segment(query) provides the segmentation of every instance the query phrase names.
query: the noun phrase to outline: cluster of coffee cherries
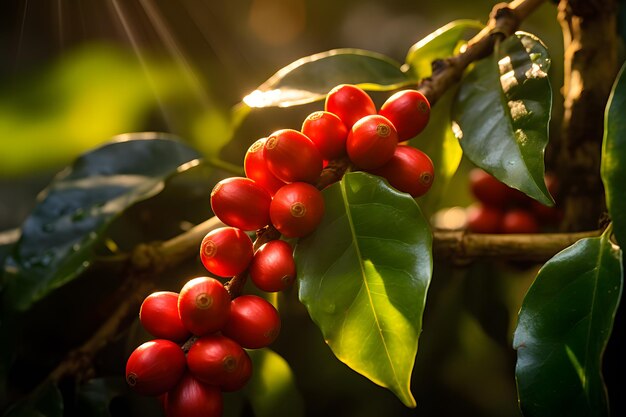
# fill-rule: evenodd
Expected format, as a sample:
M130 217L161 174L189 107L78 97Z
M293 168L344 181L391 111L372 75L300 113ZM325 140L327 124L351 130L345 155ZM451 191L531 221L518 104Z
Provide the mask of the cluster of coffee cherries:
M304 120L301 130L281 129L253 143L247 151L244 162L245 177L234 177L219 181L211 192L211 206L214 213L226 226L210 231L200 244L200 259L206 269L215 276L224 278L248 276L261 291L276 292L287 289L296 279L296 266L291 245L285 239L269 240L256 250L248 233L272 226L285 238L300 238L312 233L318 226L324 214L324 200L316 185L326 163L347 158L354 167L386 178L393 187L417 198L428 191L434 178L433 164L428 156L419 150L401 143L419 134L429 121L430 107L425 97L416 90L405 90L392 95L377 112L374 102L366 92L354 85L340 85L328 92L324 111L313 112ZM168 417L214 417L222 414L222 391L234 391L243 387L252 375L252 363L245 349L255 349L267 346L277 337L280 327L280 318L275 308L263 298L250 294L233 298L217 278L201 277L190 280L179 293L167 292L153 293L144 300L140 312L140 320L145 329L157 338L138 347L127 360L126 380L138 393L160 397Z
M179 293L165 291L152 293L143 301L139 315L142 326L156 338L139 346L129 357L126 367L126 381L138 394L159 397L168 417L217 417L222 415L223 404L222 393L239 390L247 383L252 374L252 362L245 349L256 349L268 346L274 341L280 330L281 322L277 310L263 298L253 295L243 295L233 299L220 281L209 277L198 277L187 282Z
M562 215L560 208L546 206L532 199L520 191L509 187L482 169L475 168L470 171L469 180L470 189L473 195L478 201L467 208L467 227L469 231L477 233L534 233L557 226L561 219ZM556 178L551 174L546 174L545 181L549 192L555 197L558 190Z
M374 102L366 92L356 86L343 84L332 89L326 97L325 110L312 113L304 120L301 130L282 129L254 142L247 151L244 160L245 177L228 178L218 183L211 193L211 205L216 216L229 226L246 231L257 230L271 223L284 237L293 238L305 236L315 230L323 216L324 202L315 185L326 162L347 156L355 167L386 178L392 186L415 197L422 195L430 188L434 177L432 160L420 150L400 143L414 137L424 129L429 119L430 107L425 97L417 90L405 90L392 95L377 112Z

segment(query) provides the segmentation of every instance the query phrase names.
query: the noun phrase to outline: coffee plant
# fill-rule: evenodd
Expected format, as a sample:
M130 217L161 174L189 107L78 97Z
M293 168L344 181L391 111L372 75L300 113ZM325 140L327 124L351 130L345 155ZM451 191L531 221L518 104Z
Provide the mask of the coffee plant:
M552 57L539 37L518 29L543 0L518 0L495 6L487 23L456 19L411 46L404 63L361 49L339 49L304 57L278 71L233 109L233 130L237 130L253 109L310 107L314 110L296 126L283 126L250 139L244 156L232 174L213 167L195 150L170 135L153 133L127 134L85 154L55 177L22 227L19 238L1 248L3 313L0 322L0 401L6 417L75 415L258 416L305 415L288 362L270 348L282 340L303 338L297 326L285 326L300 302L337 360L398 398L407 413L421 413L411 385L416 362L419 340L459 329L436 328L423 319L434 270L456 268L481 258L511 260L521 270L541 265L520 306L509 351L516 359L514 374L520 410L524 416L609 416L609 399L603 377L603 355L610 339L623 286L622 245L626 237L626 75L619 68L616 2L561 0L557 6L566 41L563 125L552 155L544 161L544 153L553 140L549 130L553 92L548 78ZM472 164L468 187L478 202L466 209L467 225L443 231L436 219L463 157ZM144 238L124 247L119 245L119 236L140 229ZM155 214L164 194L178 203L167 215ZM55 331L89 335L57 343ZM596 68L589 68L589 56L601 53L603 62ZM151 232L156 223L172 231L167 237ZM329 393L340 385L330 378L321 383ZM89 330L72 327L78 317L88 324ZM182 231L177 226L191 218L196 220Z

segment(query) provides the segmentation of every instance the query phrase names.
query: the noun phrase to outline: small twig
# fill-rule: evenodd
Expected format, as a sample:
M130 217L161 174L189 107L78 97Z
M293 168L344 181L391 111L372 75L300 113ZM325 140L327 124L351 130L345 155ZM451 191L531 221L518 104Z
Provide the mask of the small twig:
M469 41L465 50L457 55L442 60L438 60L433 63L433 72L432 76L421 81L418 90L424 94L432 106L453 85L459 81L468 65L491 54L493 50L496 39L510 36L516 31L522 21L546 0L515 0L508 4L502 3L493 7L488 25L473 38Z

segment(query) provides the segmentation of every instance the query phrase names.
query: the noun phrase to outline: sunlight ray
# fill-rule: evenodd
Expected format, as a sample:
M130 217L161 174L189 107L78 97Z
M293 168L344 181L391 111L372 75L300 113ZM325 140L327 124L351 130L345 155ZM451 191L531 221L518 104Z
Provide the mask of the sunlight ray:
M206 108L210 108L210 100L203 86L203 84L196 74L184 53L177 43L159 12L150 0L139 0L139 2L156 31L159 37L164 43L166 48L173 57L175 61L180 67L186 79L196 94L198 99Z
M123 29L140 64L146 76L146 78L153 92L164 120L168 127L172 126L171 120L162 100L157 91L154 80L147 65L145 57L137 41L135 34L132 29L130 24L125 15L123 10L117 0L111 0L109 6L113 8L113 14L116 15Z
M58 29L59 43L61 52L64 48L64 25L62 1L61 0L57 0L57 7Z
M199 10L199 7L203 7L201 3L193 0L182 0L181 4L186 13L216 56L219 61L230 68L237 69L233 55L239 51L239 48L229 47L226 43L226 39L221 39L215 40L215 34L211 30L211 25L207 24L203 24L200 20L201 16L205 16L209 15L209 18L217 20L209 8Z
M29 0L25 0L24 5L24 9L21 21L21 25L19 35L16 54L15 59L14 69L14 73L17 73L19 62L21 55L24 32L24 28L25 26Z

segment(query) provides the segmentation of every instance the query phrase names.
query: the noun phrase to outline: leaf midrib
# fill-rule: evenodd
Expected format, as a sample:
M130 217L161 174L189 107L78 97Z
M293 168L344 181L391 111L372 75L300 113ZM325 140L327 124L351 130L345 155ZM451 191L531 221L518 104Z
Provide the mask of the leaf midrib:
M345 208L346 215L350 229L352 238L352 244L354 245L357 256L359 260L359 265L363 282L365 289L376 325L383 346L385 350L385 354L393 374L393 376L396 386L400 386L399 380L382 330L378 316L373 303L362 262L361 261L362 258L360 248L356 239L356 232L350 209L350 205L348 201L347 196L345 181L341 181L340 184L342 198Z

